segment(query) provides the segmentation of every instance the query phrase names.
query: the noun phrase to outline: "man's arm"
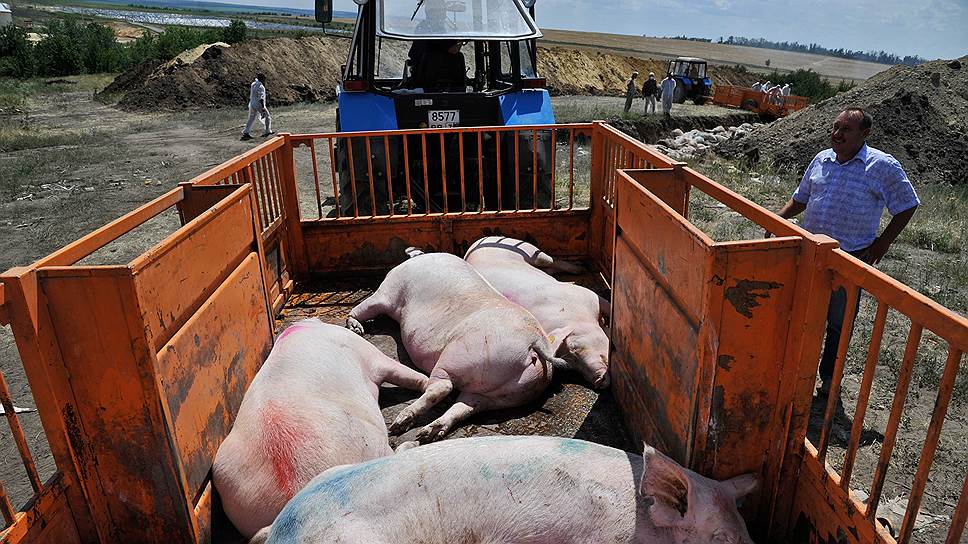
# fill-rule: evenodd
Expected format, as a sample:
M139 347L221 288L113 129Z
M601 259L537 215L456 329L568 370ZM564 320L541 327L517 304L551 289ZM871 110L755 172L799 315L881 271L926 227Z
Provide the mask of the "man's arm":
M862 256L863 259L870 264L877 264L888 251L890 246L912 218L918 206L916 205L906 210L894 215L888 225L879 237L878 236L872 244Z
M788 219L797 215L804 211L806 208L806 204L797 201L791 197L788 201L777 213L784 219ZM764 234L764 238L770 238L773 234L767 229Z

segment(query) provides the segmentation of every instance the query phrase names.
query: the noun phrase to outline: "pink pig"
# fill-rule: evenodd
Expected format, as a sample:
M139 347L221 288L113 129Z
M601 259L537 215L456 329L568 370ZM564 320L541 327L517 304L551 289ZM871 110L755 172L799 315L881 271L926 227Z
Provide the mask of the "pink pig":
M405 451L390 457L329 470L313 480L285 507L269 530L259 534L255 542L267 537L269 544L444 544L465 543L512 544L753 544L735 503L757 488L756 477L748 474L719 482L690 471L647 445L642 456L581 440L533 436L494 436L450 440Z
M307 482L324 470L337 465L359 462L391 454L386 427L377 401L379 385L386 382L416 390L424 390L427 380L425 376L388 357L368 342L344 328L310 319L292 325L280 334L270 354L245 394L232 430L221 445L214 460L213 479L226 513L238 530L247 537L270 524L281 509Z
M530 243L502 236L491 236L475 241L464 257L492 286L512 301L521 305L533 314L559 347L556 353L597 388L604 388L609 384L608 367L609 340L600 323L600 316L608 313L609 303L589 289L577 285L560 282L544 271L576 272L576 265L555 260Z
M440 439L458 422L477 412L493 409L520 406L538 397L550 382L553 364L564 365L564 361L556 358L545 334L539 323L526 309L509 301L494 289L464 260L451 254L439 253L424 254L414 247L407 250L411 258L390 271L376 292L350 311L346 326L362 335L364 327L359 323L385 314L398 321L403 344L416 366L430 374L429 383L423 395L400 413L390 427L390 432L403 432L410 428L416 418L444 399L455 389L462 391L456 401L442 416L420 430L416 438L423 443Z

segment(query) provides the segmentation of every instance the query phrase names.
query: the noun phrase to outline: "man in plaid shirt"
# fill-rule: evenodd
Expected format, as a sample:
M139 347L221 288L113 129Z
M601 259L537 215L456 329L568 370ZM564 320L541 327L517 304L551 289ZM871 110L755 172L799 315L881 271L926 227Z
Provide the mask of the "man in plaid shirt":
M779 212L780 217L789 218L806 211L800 226L814 233L828 235L839 242L841 249L872 265L878 263L914 214L920 200L898 161L892 156L865 144L872 127L872 117L861 108L850 108L839 114L834 123L831 135L832 148L819 152L810 164L793 196ZM841 288L832 293L828 309L826 335L819 370L821 380L820 395L828 394L846 308L846 291ZM882 213L885 207L893 218L881 234L877 234Z

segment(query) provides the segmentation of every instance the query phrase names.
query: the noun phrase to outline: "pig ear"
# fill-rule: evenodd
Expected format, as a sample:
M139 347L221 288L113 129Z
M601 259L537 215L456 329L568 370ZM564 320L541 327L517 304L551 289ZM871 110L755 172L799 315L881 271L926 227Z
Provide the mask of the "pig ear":
M562 327L552 330L548 335L548 340L552 351L557 357L561 357L563 353L567 351L566 338L572 334L572 327Z
M757 490L759 484L758 479L753 473L748 473L720 482L728 494L740 505L745 497Z
M688 475L683 467L657 450L646 444L643 453L643 472L639 492L642 498L651 501L651 505L649 509L653 523L660 527L668 527L681 525L689 507L689 488L690 484Z

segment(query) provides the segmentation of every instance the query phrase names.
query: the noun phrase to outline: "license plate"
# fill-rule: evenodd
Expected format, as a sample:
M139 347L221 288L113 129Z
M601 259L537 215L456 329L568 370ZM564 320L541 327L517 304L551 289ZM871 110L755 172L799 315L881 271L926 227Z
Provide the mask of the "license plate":
M430 110L428 113L428 126L431 128L447 128L459 126L460 118L459 110Z

